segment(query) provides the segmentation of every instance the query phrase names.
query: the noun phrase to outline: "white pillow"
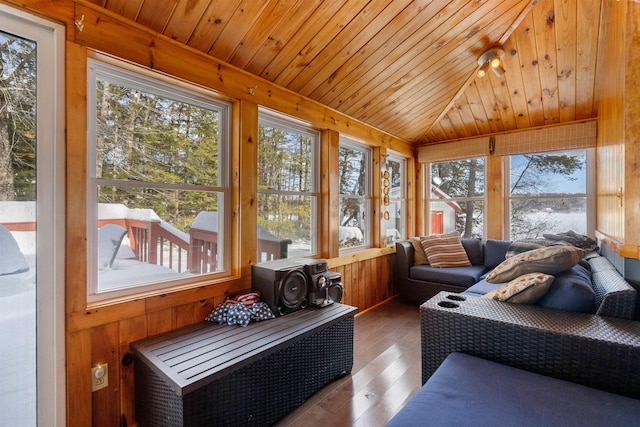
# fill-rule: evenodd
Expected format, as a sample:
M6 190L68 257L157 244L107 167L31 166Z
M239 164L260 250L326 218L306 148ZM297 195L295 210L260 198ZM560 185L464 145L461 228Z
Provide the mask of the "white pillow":
M98 230L98 270L106 270L110 269L120 247L122 240L127 233L127 229L115 224L107 224Z
M29 265L24 255L21 251L15 239L10 231L0 223L0 275L6 275L25 272L29 270Z

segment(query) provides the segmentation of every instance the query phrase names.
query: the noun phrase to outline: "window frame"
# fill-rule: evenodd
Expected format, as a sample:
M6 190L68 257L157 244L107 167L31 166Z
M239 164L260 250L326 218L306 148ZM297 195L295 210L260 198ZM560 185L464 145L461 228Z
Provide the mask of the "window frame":
M230 175L231 125L232 104L211 91L178 79L160 74L117 59L97 54L87 59L87 232L87 301L89 305L107 300L142 297L157 293L178 290L197 285L206 280L216 279L230 275L232 269L230 256L223 256L231 253L231 237L227 231L231 229L231 179ZM121 188L138 188L169 189L181 191L201 191L220 194L222 200L218 202L219 221L218 228L218 252L222 258L219 262L220 268L216 272L196 274L178 279L160 280L103 291L99 290L97 259L98 189L101 186L113 186ZM96 80L98 76L108 78L110 82L199 107L216 111L220 114L219 131L219 143L218 180L217 185L169 184L158 182L152 183L96 178Z
M575 148L559 149L541 152L505 155L503 160L505 193L504 200L504 219L506 239L512 239L511 203L513 200L526 199L552 199L575 198L584 198L586 207L585 229L585 234L589 236L595 236L595 174L591 172L595 170L595 149L591 147ZM542 155L575 151L584 150L585 154L585 193L572 193L568 194L537 196L529 194L512 196L511 191L511 157L517 155Z
M400 207L400 213L399 220L400 226L399 233L399 237L389 242L389 238L388 235L386 245L391 245L397 240L407 238L406 226L407 224L406 218L407 200L407 159L396 153L389 152L386 158L386 166L385 170L389 171L388 162L400 163L400 195L397 197L392 197L391 191L389 195L389 204L396 202ZM392 220L390 216L389 220L384 220L388 230L389 225ZM383 194L380 194L384 201L385 196L384 191L384 186L383 184L382 189ZM384 206L383 211L388 212L388 206ZM390 183L393 176L389 176ZM391 184L389 188L393 188Z
M265 125L278 128L288 132L296 133L308 136L312 141L312 156L311 163L312 167L311 176L312 185L311 191L296 191L269 189L261 189L258 184L258 194L296 196L311 197L311 206L310 253L303 256L307 257L312 257L320 255L319 231L320 227L319 219L320 199L320 144L321 136L320 132L314 129L308 124L265 108L260 107L258 111L258 127ZM259 263L261 254L257 253ZM256 224L256 234L258 225Z
M372 171L373 159L373 151L371 147L353 138L340 134L338 152L338 156L340 156L340 149L344 147L364 153L366 165L365 170L365 178L364 195L359 195L343 194L340 185L338 178L339 189L339 207L344 199L352 199L364 204L364 209L363 244L350 247L339 247L339 254L369 248L372 244L372 220L371 216L373 211L372 207L373 199L372 191L373 185L372 181L373 177ZM341 211L338 208L338 231L339 233ZM341 173L340 166L338 166L338 174L340 178Z
M65 27L59 24L0 3L0 23L2 31L35 41L38 67L36 116L37 122L37 162L36 249L36 269L37 273L36 304L36 399L37 424L65 425L67 417L65 366L65 293L66 238L65 233L65 201L66 197L65 176L66 161L65 152L65 124L66 120L65 101Z
M483 221L481 239L486 239L487 231L487 183L486 179L487 175L487 156L474 156L472 157L459 158L451 160L445 160L434 162L430 162L426 164L426 178L428 181L426 184L426 208L427 220L426 218L427 234L429 235L433 234L432 217L432 211L431 204L435 202L442 202L442 198L434 198L432 187L434 184L432 177L432 168L434 164L441 163L446 163L464 161L476 159L482 159L484 171L484 188L482 192L482 196L466 197L455 197L451 196L445 200L457 203L465 203L470 201L475 203L478 202L482 203L482 209ZM456 226L455 231L462 235ZM448 232L443 230L444 233Z

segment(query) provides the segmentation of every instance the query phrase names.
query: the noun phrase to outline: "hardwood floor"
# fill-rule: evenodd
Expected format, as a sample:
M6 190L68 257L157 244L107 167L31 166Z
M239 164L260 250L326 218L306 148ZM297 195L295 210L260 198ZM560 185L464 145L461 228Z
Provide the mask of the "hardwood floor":
M354 324L354 364L351 374L332 382L310 398L302 405L278 423L277 427L352 426L373 427L384 426L391 418L421 386L420 339L419 310L418 306L401 304L395 298L356 316Z

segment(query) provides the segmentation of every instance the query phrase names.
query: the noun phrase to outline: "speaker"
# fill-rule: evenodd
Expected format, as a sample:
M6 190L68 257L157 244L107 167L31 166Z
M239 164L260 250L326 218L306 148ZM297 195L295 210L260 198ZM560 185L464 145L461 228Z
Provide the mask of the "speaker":
M324 261L313 261L313 264L308 264L304 267L309 279L309 304L320 307L324 307L332 303L327 298L327 290L329 287L329 279L326 274L327 270L327 263Z
M343 285L341 281L341 273L333 271L327 271L327 277L329 280L329 285L327 291L327 298L334 302L340 303L342 301L343 293Z
M327 290L329 286L329 279L326 274L327 272L327 262L323 260L305 260L305 271L308 276L308 291L309 293L308 298L309 304L322 307L333 303L327 299Z
M304 264L296 260L281 259L252 265L252 290L261 292L263 299L269 306L276 316L283 315L306 307L308 303L307 299L308 295L308 276L304 269Z

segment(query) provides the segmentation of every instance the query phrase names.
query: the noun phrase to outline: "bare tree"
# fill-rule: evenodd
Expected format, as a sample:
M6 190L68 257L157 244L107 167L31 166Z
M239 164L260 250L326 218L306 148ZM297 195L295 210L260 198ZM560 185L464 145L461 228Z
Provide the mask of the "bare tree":
M0 200L32 200L35 196L35 143L36 139L35 112L36 70L35 43L0 33L0 50L1 54L0 69Z

